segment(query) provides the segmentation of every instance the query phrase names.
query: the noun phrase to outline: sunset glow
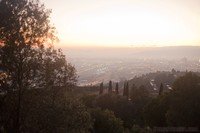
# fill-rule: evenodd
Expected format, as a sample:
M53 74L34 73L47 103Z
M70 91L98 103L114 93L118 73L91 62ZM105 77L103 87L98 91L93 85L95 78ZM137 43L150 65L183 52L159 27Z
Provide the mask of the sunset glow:
M118 47L125 46L123 47L132 46L159 46L196 45L200 46L200 1L198 0L135 0L105 0L100 1L92 0L60 0L54 1L44 0L47 7L52 9L52 20L57 29L60 40L60 45L65 46L111 46Z

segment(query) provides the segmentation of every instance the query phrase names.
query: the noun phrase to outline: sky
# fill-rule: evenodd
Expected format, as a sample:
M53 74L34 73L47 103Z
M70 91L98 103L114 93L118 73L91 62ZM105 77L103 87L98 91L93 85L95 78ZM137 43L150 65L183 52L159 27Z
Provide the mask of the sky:
M200 0L42 0L46 7L52 9L51 20L55 25L59 39L60 40L58 45L62 47L78 47L95 46L118 47L129 47L169 46L200 46Z

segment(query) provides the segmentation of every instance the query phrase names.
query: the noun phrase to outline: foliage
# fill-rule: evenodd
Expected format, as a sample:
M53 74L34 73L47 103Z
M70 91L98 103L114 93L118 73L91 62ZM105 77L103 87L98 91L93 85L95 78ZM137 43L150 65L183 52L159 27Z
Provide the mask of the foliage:
M85 106L80 101L76 99L71 96L72 94L68 92L64 94L64 90L59 94L57 94L56 99L55 98L53 103L52 99L53 100L51 96L53 90L41 90L37 89L35 90L29 90L25 92L24 97L22 103L21 114L23 117L21 124L21 132L28 132L32 133L37 132L45 132L54 133L58 132L59 133L70 132L74 133L79 132L84 132L82 133L88 132L92 127L92 120L90 114ZM17 100L12 98L15 98L16 93L12 92L14 93L8 95L10 96L5 98L6 102L4 104L2 111L1 120L4 120L3 124L5 124L4 129L7 132L14 132L12 126L12 120L15 119L13 112L14 111L16 106L13 106Z
M145 105L144 102L138 101L140 100L133 102L128 100L126 97L114 94L110 95L109 94L105 94L105 95L100 96L96 99L95 104L96 107L99 107L103 109L108 109L113 111L117 117L121 118L124 122L124 127L129 128L131 128L133 124L139 124L143 125L144 124L142 111Z
M109 110L105 110L96 109L92 110L92 116L94 120L94 132L97 133L123 133L123 123L120 119L115 117L114 112L113 112Z
M166 114L169 107L169 98L170 98L167 93L166 95L162 95L157 97L157 98L152 99L144 108L144 114L145 124L148 126L155 127L153 126L162 127L167 125L166 118Z
M38 61L38 64L39 70L35 71L35 77L34 88L37 87L41 88L41 86L45 88L50 88L54 87L65 88L68 90L69 90L75 85L77 76L75 68L69 63L66 60L65 56L60 49L58 50L56 50L51 47L50 48L42 49L41 49L37 51L40 56L37 61Z
M200 99L199 94L200 96L200 84L199 86L200 81L200 77L195 74L191 72L189 72L184 75L176 80L173 85L173 90L170 92L163 95L159 96L151 101L145 108L144 114L146 122L147 125L152 126L181 126L185 127L192 126L194 127L199 125L200 123L199 119L200 117L200 105L199 103Z
M85 133L91 130L97 133L107 132L108 133L120 133L124 132L124 128L128 129L127 132L144 132L149 130L143 129L144 126L200 126L200 77L191 72L179 78L183 73L174 71L170 72L158 72L133 78L133 79L124 83L124 87L123 96L119 95L119 84L116 83L115 93L112 93L112 81L109 82L108 93L103 95L103 83L100 84L100 96L95 95L98 87L87 88L88 95L78 94L77 91L83 92L82 87L77 87L74 94L72 90L76 84L77 75L74 66L67 62L65 56L61 50L57 50L53 48L53 44L57 39L55 33L55 29L50 22L49 18L51 11L46 9L44 5L40 4L38 0L0 0L0 92L0 132L12 132L16 133L23 132L48 132L57 133L67 132L74 133L81 132ZM154 80L156 85L160 85L159 95L154 98L150 97L150 88L152 88L149 83L150 80ZM173 86L171 92L165 93L166 84L170 86L173 82ZM179 76L177 80L174 79ZM129 92L129 86L131 89Z
M169 125L178 126L199 126L200 124L200 100L200 77L195 74L191 72L187 73L186 74L186 75L181 77L174 82L173 89L174 89L171 93L171 101L169 109L166 116L167 116L167 121Z
M7 89L12 89L21 90L30 86L36 70L39 70L38 65L39 63L37 58L41 58L40 53L36 50L43 48L43 46L55 40L54 31L54 27L49 23L49 19L50 11L45 9L44 5L39 4L37 1L19 0L0 0L0 16L2 21L0 23L0 31L1 35L0 39L1 43L0 57L0 62L2 63L1 67L8 76L7 81L9 88Z
M143 86L141 86L138 88L133 84L131 91L130 97L133 102L137 102L136 101L140 102L144 102L144 103L149 101L150 95L149 91Z
M85 105L89 108L94 108L94 103L97 96L96 94L87 94L86 96L86 94L82 96L81 95L80 99L83 103Z
M53 103L48 101L52 100L48 98L40 99L43 101L39 101L38 100L39 104L36 103L36 107L32 108L31 109L30 113L25 121L26 123L26 129L27 129L32 132L42 132L57 133L55 132L62 133L68 132L73 133L78 133L76 132L83 133L89 132L89 131L92 127L92 120L90 115L85 106L78 100L74 98L64 97L63 98L59 98L52 104Z
M56 50L51 46L57 39L55 35L55 28L51 24L49 20L50 10L46 10L44 5L40 4L38 0L1 0L0 3L0 35L0 62L1 78L4 80L0 82L1 90L4 94L1 103L0 108L4 108L5 106L9 106L10 110L9 119L6 120L2 119L3 127L1 128L6 128L7 124L11 126L7 129L9 129L13 132L21 132L25 115L23 114L24 110L27 110L24 105L23 102L32 97L26 97L25 92L31 89L53 89L52 94L48 96L52 98L51 102L54 103L56 94L59 92L58 89L71 89L75 85L76 81L76 77L75 68L65 60L65 57L61 51L62 50ZM1 111L1 118L5 115L6 111Z

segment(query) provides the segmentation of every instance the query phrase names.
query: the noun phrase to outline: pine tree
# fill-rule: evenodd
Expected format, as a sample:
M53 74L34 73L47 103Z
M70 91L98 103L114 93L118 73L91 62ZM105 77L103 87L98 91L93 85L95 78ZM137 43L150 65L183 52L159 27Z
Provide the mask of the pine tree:
M112 93L112 81L109 81L108 93Z
M100 89L99 93L100 95L103 94L103 83L104 82L100 83Z
M119 94L119 86L118 81L116 84L115 93L118 94Z
M160 96L163 92L163 84L161 83L159 90L159 94Z

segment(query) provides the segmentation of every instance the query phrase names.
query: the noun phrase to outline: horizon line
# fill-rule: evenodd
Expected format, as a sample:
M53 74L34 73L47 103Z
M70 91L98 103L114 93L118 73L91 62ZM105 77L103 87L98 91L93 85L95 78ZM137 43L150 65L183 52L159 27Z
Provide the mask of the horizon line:
M157 48L172 47L200 47L200 45L170 45L160 46L156 45L146 46L148 45L138 46L133 45L125 46L111 46L101 45L103 46L99 45L89 45L85 46L81 45L66 45L60 44L58 45L54 45L54 47L58 48L62 48L60 49L65 48Z

